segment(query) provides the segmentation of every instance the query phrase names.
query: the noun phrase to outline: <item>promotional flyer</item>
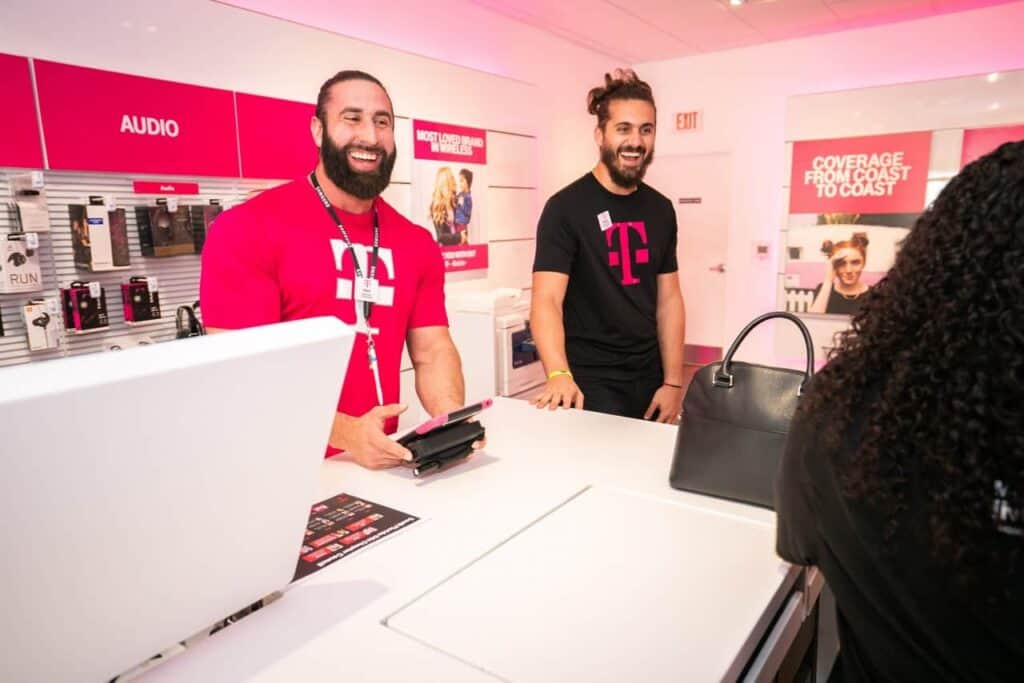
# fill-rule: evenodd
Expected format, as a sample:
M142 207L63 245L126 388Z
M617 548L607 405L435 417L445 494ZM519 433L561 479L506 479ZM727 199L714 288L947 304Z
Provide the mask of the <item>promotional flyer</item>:
M431 230L443 253L446 272L486 270L488 263L488 250L486 236L486 190L487 134L485 130L418 120L413 120L414 155L412 191L413 197L413 221Z
M418 517L343 493L322 501L312 507L293 581L304 578L329 565L417 521Z
M794 142L790 181L789 222L784 249L784 307L789 312L847 316L855 314L864 296L893 265L899 245L926 205L932 131L920 132Z

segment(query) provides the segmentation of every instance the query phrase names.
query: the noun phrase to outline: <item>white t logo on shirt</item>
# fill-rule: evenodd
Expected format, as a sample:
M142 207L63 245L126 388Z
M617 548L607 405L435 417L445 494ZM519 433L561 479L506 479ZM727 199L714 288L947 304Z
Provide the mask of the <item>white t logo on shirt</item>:
M391 249L386 247L380 247L378 253L377 278L382 281L386 279L391 281L395 280L393 253ZM336 269L343 272L345 259L351 259L351 253L342 239L332 239L331 243ZM360 269L365 277L369 275L370 255L373 247L361 244L353 244ZM353 292L353 279L338 277L336 285L336 299L350 301L354 299ZM376 305L389 307L393 306L394 296L394 287L382 284L378 288L379 298ZM354 306L356 314L356 325L358 330L366 330L366 325L362 306Z

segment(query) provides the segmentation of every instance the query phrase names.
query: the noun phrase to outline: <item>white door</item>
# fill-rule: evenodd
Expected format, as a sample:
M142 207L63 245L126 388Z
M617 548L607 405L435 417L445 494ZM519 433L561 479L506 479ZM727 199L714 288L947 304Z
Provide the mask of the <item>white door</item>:
M678 221L678 256L681 287L686 305L686 362L702 364L722 357L725 308L725 265L728 243L731 185L731 155L727 153L693 155L657 156L648 171L644 181L673 201Z

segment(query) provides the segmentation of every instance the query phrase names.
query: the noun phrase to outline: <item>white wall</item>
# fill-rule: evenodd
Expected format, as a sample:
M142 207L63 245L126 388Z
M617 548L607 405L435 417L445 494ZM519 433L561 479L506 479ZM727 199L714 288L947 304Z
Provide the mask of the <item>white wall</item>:
M635 65L639 75L653 85L660 113L658 155L691 154L726 151L733 154L733 199L727 264L726 343L743 325L758 314L776 308L776 258L754 263L750 254L754 240L770 241L778 248L779 229L786 217L782 189L785 183L786 98L793 95L926 80L1024 67L1024 43L1019 32L1024 23L1024 1L987 9L874 28L777 43L688 58ZM755 334L744 346L744 357L765 362L776 361L772 334ZM704 110L704 129L697 133L677 133L674 129L675 111Z

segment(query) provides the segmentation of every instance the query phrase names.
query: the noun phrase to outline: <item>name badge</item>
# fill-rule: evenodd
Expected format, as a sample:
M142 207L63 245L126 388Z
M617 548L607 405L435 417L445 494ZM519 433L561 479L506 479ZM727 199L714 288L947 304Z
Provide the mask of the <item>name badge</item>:
M602 231L606 231L612 227L612 222L609 211L604 211L597 215L598 222L600 227Z
M376 279L364 278L356 278L355 283L355 300L362 302L378 303L380 295L379 288L379 283Z

